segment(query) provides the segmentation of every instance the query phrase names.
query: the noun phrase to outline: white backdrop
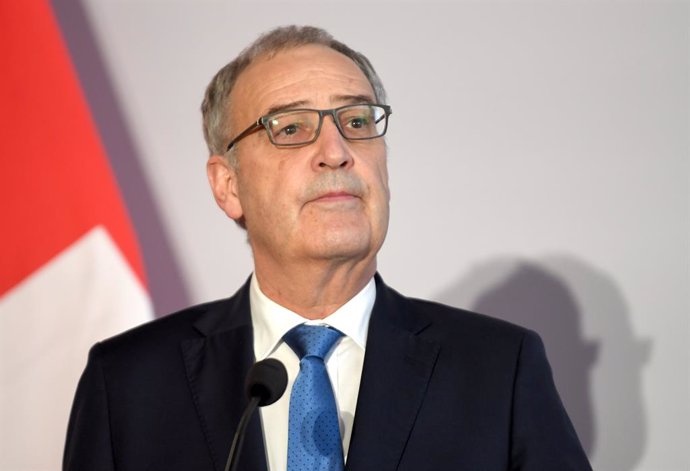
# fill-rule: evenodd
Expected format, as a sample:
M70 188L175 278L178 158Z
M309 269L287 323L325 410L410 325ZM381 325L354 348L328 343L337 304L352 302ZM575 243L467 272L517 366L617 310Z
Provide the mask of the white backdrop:
M689 353L689 205L690 13L687 2L557 2L235 1L142 1L87 0L84 6L148 185L193 303L230 295L251 273L250 254L242 232L214 206L205 178L205 150L198 109L205 86L213 74L261 32L283 23L316 24L370 57L386 85L393 110L388 138L392 196L392 225L378 264L384 279L401 292L479 310L536 328L545 339L561 392L596 470L689 470L690 376Z

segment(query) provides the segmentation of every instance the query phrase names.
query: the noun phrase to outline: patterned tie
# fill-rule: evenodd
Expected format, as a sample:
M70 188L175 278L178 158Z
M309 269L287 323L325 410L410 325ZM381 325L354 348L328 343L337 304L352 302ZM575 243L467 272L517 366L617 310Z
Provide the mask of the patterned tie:
M344 462L335 401L329 377L323 360L333 347L335 343L343 334L337 330L324 326L302 325L292 328L283 338L300 359L300 370L292 389L289 412L288 460L287 471L343 471Z

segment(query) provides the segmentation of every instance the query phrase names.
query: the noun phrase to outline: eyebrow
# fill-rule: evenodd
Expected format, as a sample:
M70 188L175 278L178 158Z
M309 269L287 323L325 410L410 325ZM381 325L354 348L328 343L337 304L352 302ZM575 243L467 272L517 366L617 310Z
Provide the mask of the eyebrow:
M344 102L348 104L370 103L374 103L374 99L370 95L366 95L335 95L331 96L331 100L337 102ZM264 116L277 112L299 108L307 106L309 102L306 100L300 100L292 102L276 105L269 108L264 114Z
M306 106L308 102L305 100L300 100L282 104L276 105L269 108L264 115L266 115L281 111L298 108Z
M348 102L351 104L370 103L376 103L373 97L369 95L362 94L360 95L336 95L331 97L331 101Z

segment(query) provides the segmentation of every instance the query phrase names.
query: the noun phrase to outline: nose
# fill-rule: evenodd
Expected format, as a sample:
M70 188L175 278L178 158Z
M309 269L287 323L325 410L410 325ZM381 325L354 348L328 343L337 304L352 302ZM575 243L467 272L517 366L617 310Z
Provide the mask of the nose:
M319 171L330 169L345 169L349 167L353 164L353 158L350 147L347 141L341 134L331 116L325 116L322 125L318 139L313 145L315 151L313 159L314 170Z

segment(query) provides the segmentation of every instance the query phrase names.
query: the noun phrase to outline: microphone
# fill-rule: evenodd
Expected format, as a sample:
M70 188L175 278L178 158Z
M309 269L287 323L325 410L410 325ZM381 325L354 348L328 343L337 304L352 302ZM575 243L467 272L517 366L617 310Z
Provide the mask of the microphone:
M287 372L285 367L278 359L268 358L254 364L250 369L245 382L245 392L250 400L240 420L233 440L224 471L235 471L239 458L239 453L243 444L246 428L253 413L257 406L261 407L272 404L282 396L287 386Z
M285 367L278 359L268 358L254 364L248 373L245 384L245 391L248 398L259 397L258 407L261 407L272 404L281 398L287 386L287 372Z

